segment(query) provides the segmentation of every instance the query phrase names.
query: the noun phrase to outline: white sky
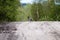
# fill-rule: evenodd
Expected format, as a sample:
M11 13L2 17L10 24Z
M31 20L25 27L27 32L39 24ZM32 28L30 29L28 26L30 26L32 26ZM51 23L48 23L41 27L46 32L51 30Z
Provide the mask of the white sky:
M22 0L19 2L24 3L32 3L33 0Z

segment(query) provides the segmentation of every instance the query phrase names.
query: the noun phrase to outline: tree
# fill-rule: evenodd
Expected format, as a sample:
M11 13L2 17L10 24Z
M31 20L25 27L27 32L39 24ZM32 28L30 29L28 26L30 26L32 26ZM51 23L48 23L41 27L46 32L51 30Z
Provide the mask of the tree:
M54 0L50 0L49 2L48 0L48 7L49 13L48 11L50 20L55 21L56 21L57 17L56 12L55 14L56 8L56 6Z
M56 21L60 21L60 5L56 5L56 12L55 10L56 17Z
M0 21L16 21L16 15L18 14L17 9L20 5L20 4L19 0L0 0Z
M46 21L51 20L49 18L48 7L48 1L43 1L42 4L42 8L41 6L42 10L42 14L41 12L42 16L41 14L42 18L41 16L41 21Z
M37 9L36 4L35 2L32 6L31 11L31 13L33 20L37 21L38 20L37 13Z
M55 0L51 0L45 1L42 2L41 0L37 0L33 5L32 8L31 13L32 11L32 16L33 20L37 21L41 21L39 20L44 21L60 21L60 11L59 13L60 9L60 5L55 3ZM58 3L59 3L59 2L58 1ZM37 10L38 10L38 11L37 12Z
M31 10L31 14L34 21L38 21L41 20L42 14L42 6L39 0L36 1L38 2L35 1L32 5Z

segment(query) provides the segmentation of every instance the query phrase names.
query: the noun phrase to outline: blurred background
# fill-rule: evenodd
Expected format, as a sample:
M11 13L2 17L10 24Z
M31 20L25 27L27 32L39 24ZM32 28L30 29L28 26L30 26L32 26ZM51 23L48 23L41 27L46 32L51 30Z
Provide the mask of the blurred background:
M0 0L0 22L5 22L8 21L6 22L17 21L60 21L60 0Z

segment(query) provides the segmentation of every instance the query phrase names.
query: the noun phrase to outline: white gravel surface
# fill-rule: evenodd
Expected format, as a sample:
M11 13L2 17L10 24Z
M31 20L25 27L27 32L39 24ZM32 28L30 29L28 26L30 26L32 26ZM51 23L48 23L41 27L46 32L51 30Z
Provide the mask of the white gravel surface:
M14 22L7 25L12 26L14 23L14 25L17 29L16 33L14 34L19 36L18 37L17 40L60 40L60 22L51 22L43 21L45 22L41 21L43 22ZM2 40L1 37L0 35L0 40Z

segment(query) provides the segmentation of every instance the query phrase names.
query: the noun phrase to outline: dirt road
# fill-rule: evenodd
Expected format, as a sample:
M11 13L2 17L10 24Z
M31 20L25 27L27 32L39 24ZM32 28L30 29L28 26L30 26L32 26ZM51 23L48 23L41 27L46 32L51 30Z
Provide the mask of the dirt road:
M17 30L18 28L17 33L19 36L18 40L60 40L60 22L24 22L20 24L16 24Z
M18 36L16 40L60 40L60 22L50 22L44 21L46 22L13 22L6 25L9 25L10 27L14 27L13 26L17 28L17 30L15 34L15 35L19 35ZM4 40L2 39L1 38L4 38L0 36L0 38L0 40ZM13 38L14 38L14 37L13 36ZM6 40L7 40L7 39L6 38Z

